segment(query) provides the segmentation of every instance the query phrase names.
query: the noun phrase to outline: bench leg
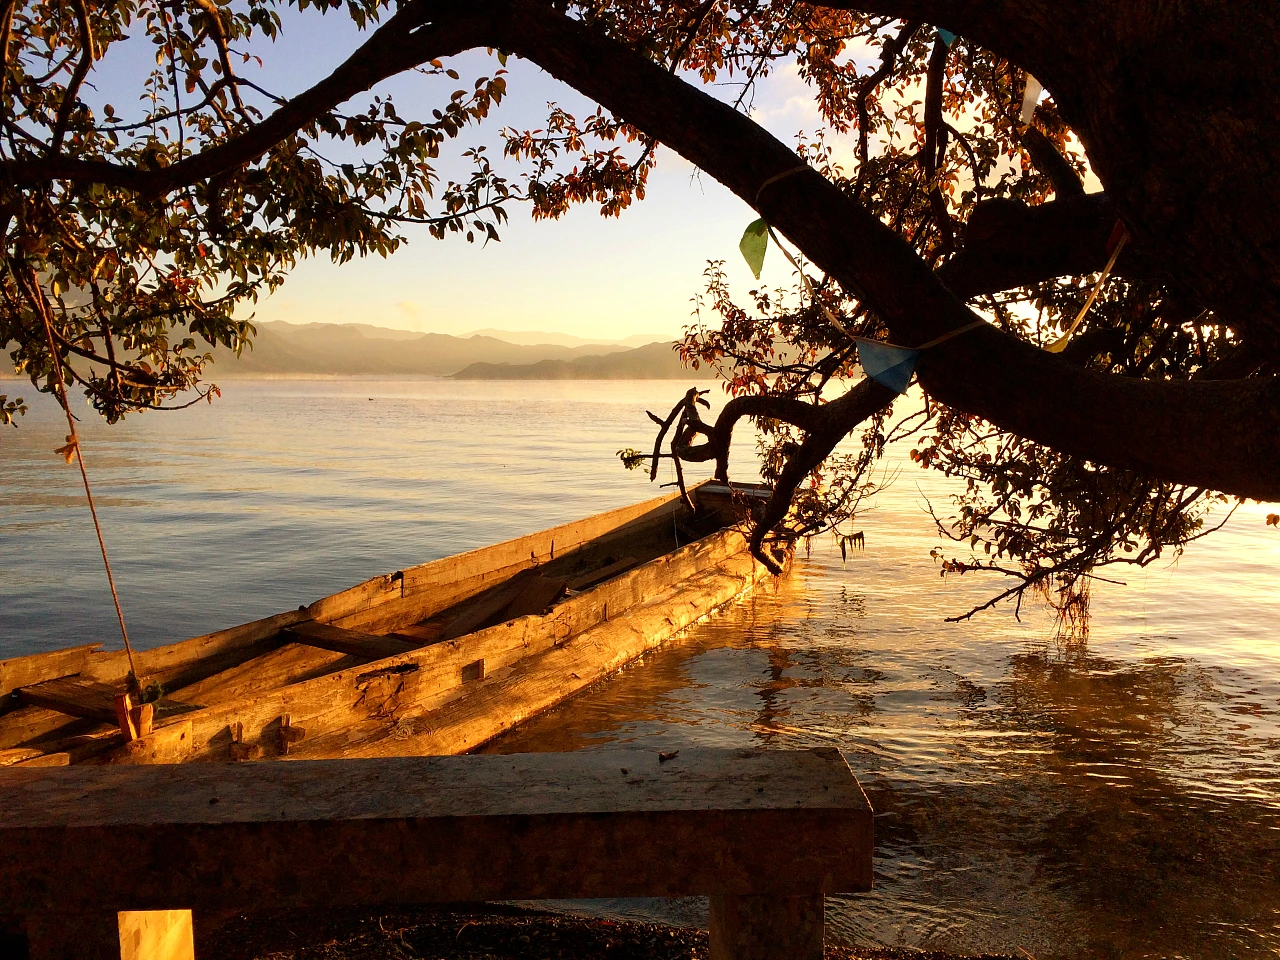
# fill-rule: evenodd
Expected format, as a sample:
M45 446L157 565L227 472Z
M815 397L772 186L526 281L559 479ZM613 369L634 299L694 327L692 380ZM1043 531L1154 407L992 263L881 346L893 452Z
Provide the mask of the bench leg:
M91 914L46 913L28 918L27 927L30 960L194 960L192 915L190 910L170 910Z
M800 897L723 896L710 898L710 960L823 960L824 902L821 895Z

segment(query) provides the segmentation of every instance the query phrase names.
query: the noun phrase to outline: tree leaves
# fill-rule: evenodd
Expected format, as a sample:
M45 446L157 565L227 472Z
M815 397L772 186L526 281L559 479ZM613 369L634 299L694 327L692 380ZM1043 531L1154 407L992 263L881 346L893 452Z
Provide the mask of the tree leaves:
M743 234L739 244L739 249L757 281L760 277L768 245L768 223L762 218L754 221L748 225Z

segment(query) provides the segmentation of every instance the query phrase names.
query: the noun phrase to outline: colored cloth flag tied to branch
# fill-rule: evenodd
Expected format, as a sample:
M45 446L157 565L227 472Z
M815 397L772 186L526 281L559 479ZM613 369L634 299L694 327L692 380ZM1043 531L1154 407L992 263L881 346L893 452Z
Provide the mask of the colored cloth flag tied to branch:
M862 338L855 338L859 361L866 375L875 381L899 394L906 393L920 356L919 350Z
M1033 75L1027 74L1026 83L1020 117L1020 121L1024 126L1030 124L1043 89L1042 85Z
M956 34L942 28L937 28L937 34L942 43L949 48L953 45L957 38Z

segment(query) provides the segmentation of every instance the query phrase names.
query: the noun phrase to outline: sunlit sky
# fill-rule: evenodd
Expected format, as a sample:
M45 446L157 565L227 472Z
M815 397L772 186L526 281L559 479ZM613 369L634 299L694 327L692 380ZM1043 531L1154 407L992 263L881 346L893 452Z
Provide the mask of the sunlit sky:
M406 329L456 334L483 328L556 331L589 338L620 339L636 334L678 335L691 318L691 297L700 290L707 259L726 259L731 280L744 291L756 285L736 249L744 227L757 215L743 202L669 150L663 149L645 199L618 218L602 218L595 207L581 207L557 222L532 222L525 205L513 204L501 242L482 246L458 238L436 241L424 227L405 227L409 243L388 260L375 256L337 266L325 259L302 262L282 291L243 314L261 320L294 322L361 322ZM244 75L278 94L296 94L323 76L359 45L361 37L342 15L286 12L284 38L273 45L255 45L265 64L245 66ZM548 100L587 113L595 106L530 63L509 59L509 96L482 127L466 132L454 145L487 144L495 160L501 160L500 127L538 128L545 118ZM787 144L818 127L817 111L793 70L786 68L756 89L753 116ZM93 74L101 99L122 106L134 98L151 52L114 50ZM391 79L373 92L391 92L403 117L428 116L431 108L443 103L458 82L410 74ZM449 61L465 81L499 68L495 58L476 51ZM770 255L762 280L775 285L790 282L784 259ZM470 168L442 157L441 174L461 178ZM722 97L736 97L738 86L719 88ZM506 164L508 175L520 173L514 164ZM350 102L363 107L367 95Z

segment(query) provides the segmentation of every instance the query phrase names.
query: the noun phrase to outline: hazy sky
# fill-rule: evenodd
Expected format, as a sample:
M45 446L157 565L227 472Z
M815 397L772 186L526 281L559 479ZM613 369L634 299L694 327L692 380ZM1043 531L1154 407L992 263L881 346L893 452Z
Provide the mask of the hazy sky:
M484 247L457 239L433 240L424 228L405 227L410 243L390 259L373 257L336 266L325 259L303 262L277 295L257 305L255 317L262 320L360 322L425 331L459 333L481 328L553 330L593 338L621 338L638 333L678 334L691 318L691 297L700 290L707 259L726 259L732 278L744 292L756 284L736 251L741 232L756 215L747 205L667 149L662 151L645 200L617 218L603 219L593 207L577 208L561 221L532 223L524 206L515 203L501 241ZM359 44L359 35L341 15L317 16L313 9L304 16L287 12L284 39L272 47L256 48L266 63L262 70L246 67L246 75L278 93L294 93L308 86ZM549 100L587 112L595 107L531 64L510 59L509 97L482 128L460 138L464 146L486 141L496 160L501 157L497 134L501 126L541 127ZM789 72L762 85L754 101L757 119L790 144L800 130L814 131L817 115L799 80ZM408 117L426 90L424 117L458 84L412 74L396 78L378 89L392 91L401 114ZM137 91L138 72L147 69L146 56L112 57L95 72L101 98L127 102L126 88ZM477 52L454 60L463 80L497 69L497 61ZM785 262L774 252L765 264L764 282L789 283ZM461 175L466 168L442 162L442 173ZM736 96L737 88L722 91L726 97Z
M325 258L303 262L276 296L240 312L260 320L358 322L415 330L458 334L481 328L558 331L593 339L619 339L639 333L677 336L691 318L691 298L703 289L702 274L709 259L724 259L733 288L743 294L756 285L736 249L744 227L757 216L750 207L672 152L662 149L645 198L618 218L605 219L591 206L577 207L560 221L533 223L524 205L512 204L501 242L482 246L454 237L438 242L422 227L402 227L410 242L391 258L372 257L337 266ZM322 78L364 39L344 15L286 8L282 40L254 45L264 64L241 66L241 74L277 94L294 95ZM508 98L480 128L472 128L446 148L437 169L445 179L467 177L470 167L452 159L465 147L485 143L494 162L515 180L520 168L501 159L501 127L539 128L545 120L548 100L582 116L595 106L529 63L510 58ZM786 67L756 87L753 117L789 145L801 131L811 134L821 125L811 96L792 68ZM426 118L457 87L499 68L496 59L475 51L452 60L462 82L408 73L380 85L373 93L392 93L402 116ZM137 40L113 47L91 75L99 99L128 111L155 59L150 46ZM775 249L767 257L761 283L790 286L794 277ZM727 85L710 91L728 100L738 96L740 87ZM851 143L835 139L836 157L852 156ZM353 109L366 106L369 94L352 100ZM324 148L327 155L343 159L342 148ZM860 62L873 59L860 50Z

